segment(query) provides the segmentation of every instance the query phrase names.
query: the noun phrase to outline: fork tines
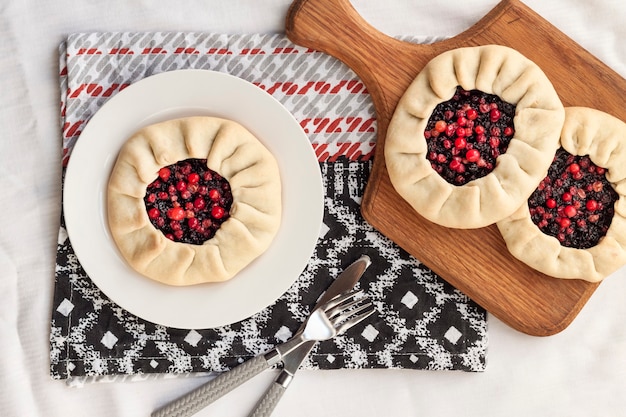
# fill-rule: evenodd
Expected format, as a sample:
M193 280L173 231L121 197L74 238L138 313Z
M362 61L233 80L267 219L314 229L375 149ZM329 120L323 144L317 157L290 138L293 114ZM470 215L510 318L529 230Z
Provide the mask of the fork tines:
M341 333L361 322L375 312L374 306L369 299L369 297L365 296L363 290L357 290L341 294L330 300L326 305L325 311L329 319L337 330L337 333Z

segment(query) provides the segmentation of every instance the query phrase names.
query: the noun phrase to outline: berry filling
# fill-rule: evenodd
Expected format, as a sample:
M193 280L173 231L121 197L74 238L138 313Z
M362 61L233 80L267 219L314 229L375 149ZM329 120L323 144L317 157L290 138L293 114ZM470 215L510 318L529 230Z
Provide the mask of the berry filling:
M605 177L606 169L595 165L588 156L574 156L561 148L557 152L554 160L545 177L531 196L528 201L531 218L543 233L557 238L562 246L583 249L595 246L606 233L612 221L614 212L614 203L620 197Z
M463 185L470 181L487 175L494 169L496 158L506 151L515 131L513 122L516 106L503 101L497 96L477 90L464 90L459 85L452 99L437 105L428 121L424 134L428 148L427 158L431 163L432 168L448 182L454 185Z
M174 241L199 245L213 237L221 224L229 218L229 211L233 201L230 185L226 179L206 166L206 159L189 159L161 168L158 173L158 177L148 186L144 200L148 216L153 226L159 230L168 238Z

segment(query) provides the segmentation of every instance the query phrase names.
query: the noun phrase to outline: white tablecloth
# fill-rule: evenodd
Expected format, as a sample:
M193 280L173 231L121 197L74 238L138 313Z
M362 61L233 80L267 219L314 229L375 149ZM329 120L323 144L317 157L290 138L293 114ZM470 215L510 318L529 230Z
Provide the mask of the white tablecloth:
M142 416L205 381L205 377L87 385L77 389L49 377L49 321L52 298L54 261L60 209L60 152L58 64L57 47L68 33L96 31L208 31L216 33L271 33L283 31L289 0L256 1L182 0L166 4L162 2L113 0L105 2L80 1L3 0L0 6L0 127L0 184L2 207L0 224L0 416ZM490 316L487 371L480 373L379 370L301 371L274 413L276 417L334 415L387 416L613 416L626 415L626 276L625 268L605 280L572 324L560 334L545 338L530 337L513 330ZM525 3L626 78L626 4L619 0L586 1L582 0L525 1ZM390 35L455 35L473 24L497 3L493 0L476 0L443 4L433 0L419 2L354 0L354 7L377 28ZM274 376L271 372L258 377L204 410L200 415L223 416L244 416Z

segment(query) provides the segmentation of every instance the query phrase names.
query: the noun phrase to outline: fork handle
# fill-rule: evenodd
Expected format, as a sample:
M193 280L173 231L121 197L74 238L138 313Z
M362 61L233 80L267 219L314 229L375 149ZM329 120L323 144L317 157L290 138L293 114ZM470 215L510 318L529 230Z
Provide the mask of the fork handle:
M286 387L277 382L273 382L266 392L262 398L257 404L255 408L251 414L249 414L249 417L269 417L272 413L285 391Z
M249 360L227 372L221 374L217 377L207 383L202 385L185 395L177 399L151 414L152 417L184 417L191 416L248 380L271 366L271 365L263 354Z

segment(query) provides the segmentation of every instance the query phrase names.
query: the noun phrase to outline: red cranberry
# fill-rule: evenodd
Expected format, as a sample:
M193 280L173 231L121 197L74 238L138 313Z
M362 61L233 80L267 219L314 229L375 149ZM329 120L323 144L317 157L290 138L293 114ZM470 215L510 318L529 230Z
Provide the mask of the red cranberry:
M187 222L190 229L194 229L198 228L200 223L199 223L198 219L194 217L190 217Z
M180 192L184 191L187 187L187 183L186 182L181 180L182 181L178 181L175 186L175 189Z
M446 121L440 120L436 122L435 125L434 129L438 132L441 132L439 133L446 131L447 125Z
M476 162L480 160L480 152L476 149L471 149L467 151L466 156L466 160L469 162Z
M148 211L148 215L150 219L157 219L159 216L160 218L160 212L158 208L154 207L149 210Z
M210 189L208 193L210 199L215 201L220 199L221 195L218 189L212 188L214 189Z
M195 199L193 203L193 207L198 210L200 210L204 209L206 204L204 199L201 197L199 197Z
M171 174L170 168L164 167L159 170L158 175L163 181L167 181L169 178Z
M183 208L179 207L174 207L169 210L168 209L167 215L170 219L179 221L185 218L185 212Z
M199 182L200 178L200 177L197 173L193 172L187 176L187 182L190 184L196 184Z
M599 207L598 201L591 199L586 201L586 209L590 211L594 211L598 209Z
M221 219L224 216L225 212L224 208L223 208L220 206L214 206L211 210L211 214L213 218L217 219Z
M564 207L563 211L566 216L570 218L576 216L577 212L576 208L574 206L570 205Z

